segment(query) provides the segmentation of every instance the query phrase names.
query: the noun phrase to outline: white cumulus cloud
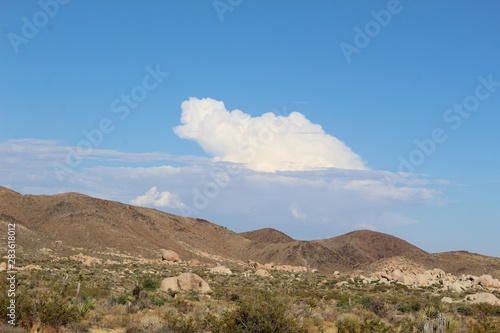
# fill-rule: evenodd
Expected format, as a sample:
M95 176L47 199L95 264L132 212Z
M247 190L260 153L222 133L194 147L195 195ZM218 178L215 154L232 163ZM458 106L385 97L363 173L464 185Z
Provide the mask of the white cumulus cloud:
M173 194L167 191L159 192L157 187L152 187L143 195L141 195L131 201L132 204L141 206L145 206L168 207L179 208L183 205L181 201Z
M293 112L286 116L280 116L270 112L257 117L253 117L239 110L228 111L223 102L208 98L201 99L191 98L182 103L181 125L176 127L173 131L181 138L195 140L205 152L211 155L217 160L244 164L251 169L265 172L310 170L324 168L355 169L362 170L366 168L360 156L355 153L344 143L335 137L324 132L320 125L312 123L302 114L298 112Z

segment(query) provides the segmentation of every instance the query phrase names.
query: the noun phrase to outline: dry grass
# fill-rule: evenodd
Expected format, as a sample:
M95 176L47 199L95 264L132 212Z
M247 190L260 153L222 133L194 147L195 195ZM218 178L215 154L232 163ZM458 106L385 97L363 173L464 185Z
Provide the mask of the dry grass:
M17 328L8 326L0 327L0 331L8 333L21 333L38 328L43 332L133 332L212 332L216 333L235 332L251 324L266 326L278 321L282 327L294 327L290 332L327 332L420 332L427 320L436 326L438 316L444 316L448 333L500 332L500 307L490 305L444 304L439 301L443 296L463 297L463 294L453 295L434 288L422 289L412 289L396 284L389 285L365 284L355 281L344 287L335 287L335 283L344 278L307 273L272 272L274 279L262 278L253 275L243 276L246 270L232 266L233 276L212 275L204 267L170 266L137 263L127 266L114 265L112 276L100 267L84 267L71 261L54 263L41 261L46 270L18 273L18 310L21 311ZM166 293L157 289L161 279L191 270L205 279L214 291L207 295L191 292ZM6 298L6 284L3 280L0 284L0 300L3 311ZM80 282L80 294L75 292ZM239 324L244 319L250 323Z

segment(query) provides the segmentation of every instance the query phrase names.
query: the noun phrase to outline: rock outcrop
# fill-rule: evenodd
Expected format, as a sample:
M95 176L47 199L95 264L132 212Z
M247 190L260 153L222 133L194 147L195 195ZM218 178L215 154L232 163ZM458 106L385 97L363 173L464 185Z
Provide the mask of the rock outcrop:
M272 277L272 276L267 270L263 269L257 269L255 273L256 276L263 277Z
M364 284L375 282L382 283L398 283L415 288L423 288L431 286L438 286L443 290L457 293L472 289L490 291L500 290L500 281L494 278L490 275L486 275L476 276L463 274L458 277L447 273L441 269L436 268L431 270L424 270L415 266L410 267L406 265L401 267L393 266L386 270L373 273L368 277L360 275L356 278Z
M196 274L192 273L183 273L176 277L171 277L163 279L160 286L160 290L164 291L168 291L170 290L175 291L179 291L192 290L197 291L201 293L207 293L211 291L210 287L206 281Z
M483 293L478 293L470 295L469 295L465 298L465 302L466 301L473 304L481 303L485 303L493 305L500 305L500 300L494 295L490 293L486 293L482 292Z
M480 275L475 281L476 284L486 289L499 289L500 287L500 282L498 279L494 279L491 275Z
M171 250L167 250L163 249L161 251L161 255L162 261L166 261L175 263L180 262L180 258L178 254L175 252Z
M78 261L80 261L83 265L88 267L96 265L100 265L102 264L102 260L101 259L85 255L82 253L77 254L79 255L74 255L70 257L70 259Z
M233 274L231 270L228 268L224 266L218 266L210 269L210 273L224 275L231 275Z
M306 272L308 271L307 267L301 266L282 265L278 265L274 263L270 262L260 266L264 269L269 270L273 270L289 272L297 273L302 272ZM259 265L261 264L255 263Z

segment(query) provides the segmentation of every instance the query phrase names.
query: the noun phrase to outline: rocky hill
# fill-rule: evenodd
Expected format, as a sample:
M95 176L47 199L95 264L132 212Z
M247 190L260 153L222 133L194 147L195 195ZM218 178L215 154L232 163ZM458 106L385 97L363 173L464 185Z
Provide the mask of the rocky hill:
M293 242L294 239L282 232L278 230L271 228L263 228L265 229L260 229L253 231L244 232L239 234L256 243L262 243L266 244L271 243L286 243Z
M238 234L221 226L202 219L182 217L153 209L134 206L112 201L98 199L76 193L53 195L23 195L0 186L0 228L7 230L7 223L16 223L18 251L31 257L42 256L49 249L53 255L73 255L81 253L105 257L120 256L151 259L158 258L160 249L169 249L178 253L183 260L196 259L206 262L230 262L241 265L251 259L263 264L272 262L281 265L301 266L325 272L376 269L389 258L402 257L428 269L439 267L450 273L490 274L500 278L500 259L463 252L430 254L396 237L387 234L365 230L356 231L340 236L323 240L305 241L296 240L277 230L268 228ZM0 234L0 247L5 252L7 231Z
M366 230L355 231L336 237L322 240L314 241L313 242L324 246L331 250L336 252L348 261L348 266L357 268L384 258L389 258L397 256L418 257L426 256L427 252L405 241L391 235L383 233Z

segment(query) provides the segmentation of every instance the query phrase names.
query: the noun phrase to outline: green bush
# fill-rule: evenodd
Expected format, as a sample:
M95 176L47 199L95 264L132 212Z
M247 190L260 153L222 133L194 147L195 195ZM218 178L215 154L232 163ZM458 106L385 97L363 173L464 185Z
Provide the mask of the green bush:
M474 311L472 307L465 305L461 305L463 306L458 306L456 309L457 313L458 313L465 316L472 316L474 313Z
M400 332L411 333L413 330L406 330L404 327L402 331L396 330L388 324L386 324L378 318L374 319L370 319L366 318L363 321L352 315L347 315L337 320L336 324L338 329L338 333L393 333Z
M479 303L474 305L475 311L479 316L500 316L500 306L486 303Z
M37 322L54 327L62 326L80 319L78 308L69 301L65 299L57 292L46 290L42 292L37 292L37 290L28 290L21 286L16 291L16 323L21 327L30 328L33 324ZM9 300L5 291L0 294L0 314L3 318L7 318L7 307L6 305ZM58 286L54 286L54 290L58 290Z
M418 303L403 303L405 304L400 304L397 308L397 310L403 313L406 313L417 312L421 309L421 305Z
M295 319L291 318L286 315L287 307L282 303L277 301L273 298L270 296L258 299L245 299L240 302L238 309L231 312L225 312L219 323L219 327L215 328L214 332L219 333L246 333L250 332L259 333L307 333L307 330L298 323Z
M159 288L160 284L161 283L157 280L150 278L145 278L145 279L141 281L141 284L144 289L150 291L154 291Z
M500 332L500 324L497 320L496 322L491 319L484 319L486 320L472 321L467 325L467 333L496 333Z
M361 324L358 318L352 315L346 315L336 321L336 325L338 329L338 333L361 333Z

